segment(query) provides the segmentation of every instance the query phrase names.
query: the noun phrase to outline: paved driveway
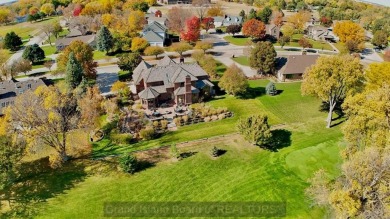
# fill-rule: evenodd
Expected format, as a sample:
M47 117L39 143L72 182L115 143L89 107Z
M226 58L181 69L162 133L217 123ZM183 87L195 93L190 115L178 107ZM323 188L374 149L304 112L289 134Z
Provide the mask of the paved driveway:
M114 65L110 66L106 66L97 68L97 81L96 81L99 87L100 91L103 95L105 94L109 94L111 90L112 85L117 81L118 81L118 73L120 70L118 66L117 65Z

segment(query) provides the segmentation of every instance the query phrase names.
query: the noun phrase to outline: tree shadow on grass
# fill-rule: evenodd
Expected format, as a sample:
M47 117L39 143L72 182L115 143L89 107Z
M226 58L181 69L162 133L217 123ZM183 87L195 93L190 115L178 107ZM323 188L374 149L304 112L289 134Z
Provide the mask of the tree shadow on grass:
M156 164L153 162L146 160L140 160L138 161L137 172L140 172L146 170L146 169L154 167Z
M49 160L47 157L30 162L23 163L20 169L21 176L11 187L5 190L9 191L12 209L5 214L17 215L18 218L28 218L37 211L34 207L35 203L43 202L50 198L54 197L60 194L64 193L64 191L73 188L75 184L84 180L87 175L85 171L85 164L79 160L73 160L66 163L60 169L53 169L49 167Z
M261 96L265 94L265 88L263 87L256 87L254 88L251 87L247 88L247 91L239 96L242 99L253 99Z
M191 157L195 155L196 153L197 155L197 152L191 151L190 152L186 152L180 153L180 158L183 159Z
M274 152L276 152L281 149L287 147L291 145L291 132L287 130L283 129L277 129L271 131L272 135L272 138L270 143L268 146L264 146L261 148Z

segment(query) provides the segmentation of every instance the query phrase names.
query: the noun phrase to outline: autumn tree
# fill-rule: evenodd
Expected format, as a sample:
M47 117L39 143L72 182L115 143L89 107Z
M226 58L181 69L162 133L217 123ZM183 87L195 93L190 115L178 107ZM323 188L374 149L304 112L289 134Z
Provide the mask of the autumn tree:
M155 17L162 17L162 12L160 10L156 10L158 11L155 11Z
M313 46L312 44L307 38L303 37L298 41L298 43L303 49L308 48L312 48Z
M301 33L304 31L305 25L310 19L311 17L310 12L306 11L299 11L299 12L293 15L288 17L288 22L297 30Z
M142 60L142 57L138 54L140 53L127 53L120 56L117 63L119 68L124 71L132 72L139 64Z
M352 21L341 21L343 22L338 22L334 25L333 32L339 37L340 41L344 43L348 41L354 41L358 43L359 44L363 42L364 42L365 36L364 30L359 24L355 23Z
M217 65L217 64L214 58L210 55L205 55L205 53L200 51L194 51L191 56L206 72L210 77L212 79L217 79L218 77L216 69Z
M283 33L283 36L285 36L289 38L290 40L295 32L295 28L291 25L289 24L285 24L287 25L283 25L281 28L281 32Z
M266 146L270 143L272 136L272 135L269 124L268 123L268 117L265 115L260 114L258 115L254 115L250 116L247 118L242 118L238 121L237 125L237 129L243 136L246 140L255 145L262 146Z
M168 11L167 15L168 21L168 28L172 31L176 33L180 33L185 29L186 25L186 20L191 17L191 13L187 10L183 8L179 7L173 7Z
M49 69L49 71L51 71L51 67L52 68L54 64L54 60L47 60L49 61L45 61L43 65L45 66L43 67L47 67L45 68Z
M129 27L130 31L135 32L141 31L146 23L147 23L146 21L144 12L140 11L136 10L138 11L134 11L130 12L130 14L128 18Z
M284 46L284 45L289 44L290 40L290 38L286 36L281 36L278 40L278 42L280 45L282 49Z
M372 44L382 49L382 48L386 48L388 45L388 34L384 31L383 31L380 30L375 32L372 40Z
M31 61L33 64L42 60L45 59L45 55L43 50L39 46L38 44L34 44L32 45L26 46L25 50L23 52L22 57L27 60Z
M118 81L114 83L111 88L111 91L118 94L121 98L126 97L131 94L131 92L128 84L124 82L120 81Z
M350 53L355 53L360 52L364 50L364 43L358 43L357 41L351 40L347 40L344 44L346 50Z
M40 9L40 11L47 15L51 16L55 11L54 5L50 3L46 3L42 5Z
M222 16L225 14L221 4L218 1L217 3L211 6L207 11L207 16L213 17Z
M59 35L63 30L63 29L59 22L53 22L52 25L52 34L55 36L56 40L59 36Z
M205 30L206 30L206 34L211 28L214 28L214 19L211 17L206 17L202 19L201 23L201 27Z
M72 51L73 52L75 57L80 64L82 65L84 76L88 78L95 78L96 76L96 70L97 64L93 59L93 49L87 44L81 41L72 41L69 46L66 47L63 51L57 58L57 70L61 72L64 72L66 68L68 61L69 55Z
M362 71L362 67L358 59L356 59L350 56L332 56L330 57L320 57L317 61L315 65L306 70L303 76L302 91L302 95L312 95L317 97L328 104L329 110L326 127L330 129L331 125L333 112L337 104L342 103L347 94L352 94L361 86L363 74Z
M83 75L83 70L81 65L77 60L75 57L73 52L72 51L69 55L69 56L66 68L65 77L65 81L68 86L69 89L72 90L76 88L81 82Z
M209 0L192 0L193 9L200 20L204 20L202 19L205 17L207 10L208 12L208 7L210 3Z
M12 67L14 68L17 73L24 73L26 75L28 71L31 71L32 70L32 66L30 61L25 59L20 59L13 63Z
M192 49L193 47L189 44L184 42L180 42L178 43L174 43L172 44L170 49L175 52L176 52L181 56L179 57L183 57L183 53L187 51Z
M150 46L145 49L144 54L150 56L155 56L157 60L158 55L160 55L164 53L164 49L162 47L156 46Z
M232 24L232 25L227 26L226 31L226 33L230 34L234 35L233 36L241 31L241 27L240 25L236 25Z
M15 104L7 113L9 114L10 122L15 128L16 132L25 138L29 148L48 146L54 149L55 153L49 157L52 167L59 167L70 158L67 151L68 144L67 140L70 132L79 128L87 128L81 123L80 116L80 109L77 104L77 100L72 93L62 93L56 86L48 86L50 87L41 86L34 92L28 91L18 96L15 100ZM27 115L40 115L38 116L25 116Z
M266 32L265 28L265 24L261 21L259 21L255 19L250 19L243 24L242 33L246 36L250 37L253 39L263 39L265 36Z
M206 53L206 50L211 49L213 48L213 44L212 42L204 41L198 41L195 46L194 48L196 49L200 49L201 50L205 53Z
M12 11L10 9L3 7L1 7L0 10L0 24L6 24L12 22L13 17L12 15Z
M257 69L257 71L261 74L273 74L275 70L275 64L276 52L271 42L258 42L251 50L251 54L249 59L251 67Z
M322 16L320 19L321 24L326 27L330 27L333 23L332 19L330 17Z
M241 69L234 64L227 69L221 78L219 83L219 87L223 90L229 94L234 95L238 95L244 93L248 87L248 83L245 75Z
M274 11L272 17L272 23L276 26L281 27L283 24L283 16L284 16L282 12L278 11Z
M18 50L23 43L21 39L15 32L11 31L12 32L7 33L4 38L4 47L7 49L11 49L9 50L14 51Z
M106 54L111 50L114 44L113 35L112 37L111 33L106 26L103 25L97 34L97 49L100 51L106 51Z
M149 45L148 41L146 39L138 37L134 37L132 40L131 46L131 50L134 52L138 52L142 53Z
M186 20L186 25L185 30L181 32L180 36L184 41L191 42L196 42L200 37L200 21L198 17L194 16Z

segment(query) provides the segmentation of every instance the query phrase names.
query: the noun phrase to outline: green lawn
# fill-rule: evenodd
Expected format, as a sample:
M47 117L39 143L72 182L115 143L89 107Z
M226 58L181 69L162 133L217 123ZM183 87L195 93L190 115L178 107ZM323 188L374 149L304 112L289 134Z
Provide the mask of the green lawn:
M236 37L230 36L225 36L224 39L228 42L232 44L240 46L244 46L248 44L249 41L250 43L250 38L245 37L241 36L234 36Z
M307 180L316 170L323 168L329 171L332 177L337 176L340 159L338 146L342 137L339 126L329 129L325 128L326 113L319 111L320 101L310 97L302 97L300 93L300 83L275 83L280 94L276 96L264 96L264 88L268 82L267 80L250 81L250 92L246 97L240 98L225 95L208 102L215 107L225 107L234 112L235 117L219 121L181 127L177 131L167 134L156 140L121 146L112 145L106 140L94 146L94 157L117 154L169 144L236 132L235 125L239 118L258 113L268 114L271 125L279 125L275 133L283 143L278 152L272 152L250 145L237 136L235 136L211 143L200 143L183 150L197 152L196 154L179 162L165 161L133 175L128 175L118 172L112 159L105 161L75 161L66 165L61 171L50 171L29 178L31 188L25 188L26 197L46 200L33 205L36 218L103 218L103 203L113 201L282 201L287 202L287 218L325 218L325 212L318 208L311 207L304 194L304 189L308 186ZM228 151L218 159L212 159L209 154L213 145Z
M42 25L49 22L53 22L59 20L59 17L51 17L45 19L41 21L33 22L34 23L27 22L16 24L12 24L8 25L0 26L0 36L4 37L7 33L13 31L23 39L27 39L29 35L31 35L35 33Z
M59 33L58 39L59 38L61 38L65 36L69 33L69 30L67 29L63 29L63 31ZM52 44L56 44L55 43L57 39L54 35L50 35L50 40ZM49 44L49 40L47 40L46 39L45 44Z
M216 60L217 65L216 70L217 74L221 76L223 75L227 68L227 66L220 62Z
M249 65L249 60L247 56L241 56L233 58L232 58L234 61L240 64L245 66L249 66L250 64Z
M328 44L330 43L317 41L310 39L308 39L309 41L313 46L312 48L316 49L325 50L329 50L333 51L333 48ZM301 47L298 42L303 36L303 34L294 34L292 37L291 43L290 41L288 45L287 43L285 46L292 47ZM280 46L280 45L277 41L276 43L275 41L274 46Z
M53 43L53 46L43 46L41 47L43 50L45 54L45 56L47 56L51 55L55 53L57 49L56 48Z

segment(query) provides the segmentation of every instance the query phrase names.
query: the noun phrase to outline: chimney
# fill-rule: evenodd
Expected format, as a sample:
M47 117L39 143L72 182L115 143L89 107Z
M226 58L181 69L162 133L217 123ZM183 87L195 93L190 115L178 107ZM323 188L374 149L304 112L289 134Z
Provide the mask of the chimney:
M185 78L185 103L188 104L192 104L192 93L191 89L192 85L191 82L191 78L188 74Z

